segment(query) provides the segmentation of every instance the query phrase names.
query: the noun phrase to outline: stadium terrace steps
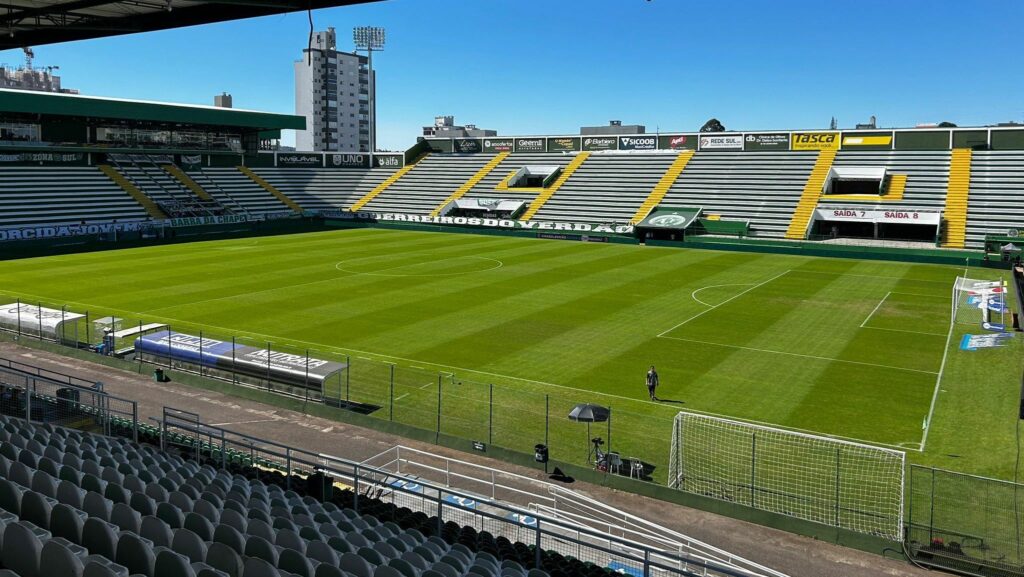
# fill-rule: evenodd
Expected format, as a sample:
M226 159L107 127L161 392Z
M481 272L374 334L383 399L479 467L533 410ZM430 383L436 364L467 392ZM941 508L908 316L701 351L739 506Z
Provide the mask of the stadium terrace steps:
M146 220L147 212L144 206L96 167L12 167L0 170L0 227L33 226L117 221L122 222Z
M244 166L238 166L237 170L248 177L254 182L266 190L291 209L296 212L302 212L302 207L293 200L272 185L250 169Z
M111 165L99 165L99 169L111 180L138 202L146 211L149 216L156 219L165 219L167 216L152 199L130 180Z
M950 157L949 151L840 151L833 163L833 167L884 167L890 175L884 196L870 195L823 195L818 203L837 203L848 204L853 201L858 208L917 210L930 210L941 211L945 203Z
M519 200L525 200L527 195L533 195L536 190L499 189L498 186L510 178L520 169L526 166L559 166L563 168L572 160L571 156L565 154L541 153L511 153L500 164L463 196L467 198L503 198Z
M675 159L652 190L650 194L644 201L630 220L631 224L636 224L640 222L650 214L651 210L660 203L695 153L693 150L686 150L677 155Z
M482 180L509 156L510 152L501 152L493 158L443 201L430 213L431 218L439 215L444 208L450 203L461 198Z
M162 166L165 171L176 179L180 184L188 189L199 198L205 201L211 201L215 202L214 198L205 190L176 165L170 164L166 164Z
M943 217L946 226L942 246L950 248L964 248L966 239L966 225L968 214L968 198L971 181L971 166L972 150L968 148L953 149L950 164L945 209Z
M188 173L191 179L208 191L214 199L223 204L233 208L238 212L253 213L277 212L291 210L285 203L236 169L228 167L222 168L212 168L208 167Z
M803 240L806 236L809 223L823 191L824 184L836 155L836 151L830 150L823 150L818 153L818 157L806 183L785 236L788 239Z
M777 238L783 237L817 156L816 152L763 152L701 151L695 154L664 197L663 203L681 206L702 207L706 217L720 216L722 220L743 220L750 222L750 235L755 236Z
M296 202L304 209L317 210L346 210L395 173L395 169L379 167L371 169L334 169L328 170L313 168L258 168L253 170L275 188Z
M568 180L573 174L588 158L592 154L589 152L580 152L566 165L559 176L552 185L537 195L520 218L520 220L525 221L530 220L552 197Z
M442 154L432 153L415 163L400 170L368 195L365 201L353 206L353 211L363 208L374 211L428 215L446 198L493 159L495 155L487 154Z
M974 151L972 154L969 181L970 185L965 234L966 245L973 248L983 248L985 235L1009 236L1011 230L1021 231L1024 227L1024 151Z

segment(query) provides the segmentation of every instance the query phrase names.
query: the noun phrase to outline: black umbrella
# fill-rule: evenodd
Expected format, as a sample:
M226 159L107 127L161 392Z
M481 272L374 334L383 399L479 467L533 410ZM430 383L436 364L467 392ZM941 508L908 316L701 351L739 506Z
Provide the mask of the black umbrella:
M569 414L568 418L573 421L590 423L595 422L603 422L608 420L610 413L608 408L597 405L585 403L581 403L576 405Z
M610 420L610 409L597 405L585 403L581 403L576 405L568 415L568 419L578 422L583 422L587 423L587 430L588 462L592 454L590 448L591 438L590 423L603 422ZM598 451L595 443L594 452Z

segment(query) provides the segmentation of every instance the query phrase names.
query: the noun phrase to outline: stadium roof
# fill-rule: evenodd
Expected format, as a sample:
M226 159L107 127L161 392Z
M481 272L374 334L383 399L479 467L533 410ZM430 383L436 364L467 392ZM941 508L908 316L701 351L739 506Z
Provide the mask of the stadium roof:
M300 116L198 105L177 104L160 102L86 96L74 94L51 93L5 89L0 89L0 112L4 112L143 121L237 127L258 130L305 129L305 117Z
M0 14L0 50L189 26L311 9L366 3L380 0L116 0L11 0L4 3L5 13Z

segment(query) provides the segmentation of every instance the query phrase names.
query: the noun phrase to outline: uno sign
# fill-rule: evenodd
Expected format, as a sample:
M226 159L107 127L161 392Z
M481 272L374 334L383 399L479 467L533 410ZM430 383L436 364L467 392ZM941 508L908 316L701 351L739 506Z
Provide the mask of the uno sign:
M840 145L839 133L794 133L792 136L792 150L838 150Z

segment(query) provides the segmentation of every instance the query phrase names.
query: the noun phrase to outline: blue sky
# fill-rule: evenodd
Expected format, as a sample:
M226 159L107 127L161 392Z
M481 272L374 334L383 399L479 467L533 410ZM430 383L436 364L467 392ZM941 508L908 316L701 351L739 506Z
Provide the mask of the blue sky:
M458 122L498 129L501 134L563 134L612 119L647 125L648 131L696 130L709 117L717 117L731 130L826 127L833 114L845 128L876 115L881 126L904 126L947 120L966 126L1024 119L1024 61L1020 36L1024 2L1014 0L389 0L366 5L314 11L315 28L337 27L342 49L350 48L350 28L356 25L381 25L389 30L386 51L373 59L378 73L379 146L405 150L436 114L455 114ZM294 112L293 61L299 58L309 33L305 12L161 32L36 47L36 65L59 65L64 84L86 94L207 104L222 90L233 93L236 107L282 112ZM21 64L21 51L0 51L0 63Z

